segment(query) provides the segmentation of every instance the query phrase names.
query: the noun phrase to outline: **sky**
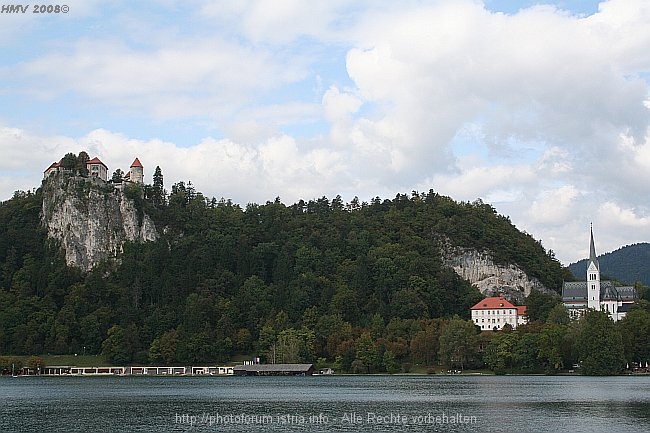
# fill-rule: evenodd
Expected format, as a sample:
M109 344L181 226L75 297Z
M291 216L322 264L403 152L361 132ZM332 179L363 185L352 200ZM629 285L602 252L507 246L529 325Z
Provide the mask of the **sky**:
M51 6L52 13L34 13L34 3L24 12L10 13L8 1L0 7L0 200L10 199L15 191L39 188L45 168L69 152L98 156L112 172L119 168L125 171L137 156L143 164L146 184L160 165L168 191L176 181L190 182L207 197L228 198L242 206L280 198L284 204L339 195L347 202L356 196L362 201L432 190L460 201L483 200L539 241L565 265L587 257L592 222L598 255L650 239L650 2L646 0L565 1L451 0L350 0L132 1L69 0L37 3ZM55 6L68 8L56 14Z

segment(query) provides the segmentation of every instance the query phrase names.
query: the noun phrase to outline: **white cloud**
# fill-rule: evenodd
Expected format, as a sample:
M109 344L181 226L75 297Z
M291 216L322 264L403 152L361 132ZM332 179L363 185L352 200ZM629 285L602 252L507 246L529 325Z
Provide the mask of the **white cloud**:
M299 61L286 61L265 50L255 50L217 38L206 40L192 39L152 50L137 50L116 40L83 40L74 45L70 53L57 52L11 67L4 73L30 78L31 85L28 92L46 100L58 98L67 93L124 111L142 113L159 119L176 119L196 116L211 117L232 113L246 104L256 95L303 78L306 72Z
M580 193L576 187L572 185L566 185L556 189L542 192L532 203L530 207L530 219L538 224L553 225L560 227L568 220L577 213L576 204L576 199Z
M3 199L10 196L15 190L28 190L40 186L40 179L44 170L48 168L52 162L58 161L64 154L76 151L75 141L67 137L55 136L41 136L16 128L0 126L0 152L3 156L0 160L0 183L2 187Z
M95 3L84 15L106 14L90 24L103 26L101 31L65 41L53 34L49 48L0 63L3 96L14 97L1 108L0 152L8 156L0 164L0 187L6 197L15 189L36 186L41 170L68 151L98 154L112 169L128 165L138 155L149 175L160 164L168 184L189 179L208 196L230 197L237 202L263 202L279 195L287 202L335 194L368 198L431 188L461 201L481 198L509 216L518 227L545 241L564 262L581 259L590 220L603 232L601 250L648 238L650 160L648 79L650 72L650 5L645 0L612 0L600 3L599 12L588 16L572 14L552 6L536 6L511 14L493 13L476 1L397 2L351 1L315 2L257 0L205 3L166 1L159 4L160 10L190 12L176 21L159 15L139 26L146 12L135 8L129 17ZM88 106L96 117L83 118L88 130L44 132L12 114L16 101L40 108L35 117L73 106L69 118L83 117ZM160 134L125 132L111 119L133 116L162 125ZM165 137L164 128L168 123L181 130L199 130L187 141ZM33 184L25 187L17 179L36 166ZM146 136L161 137L157 140L137 140ZM328 69L345 64L345 71Z
M492 167L483 166L473 167L469 166L458 173L433 177L432 183L435 189L458 200L471 201L480 198L488 202L508 200L515 198L520 199L525 190L535 183L537 175L532 168L524 165L514 166L501 165Z

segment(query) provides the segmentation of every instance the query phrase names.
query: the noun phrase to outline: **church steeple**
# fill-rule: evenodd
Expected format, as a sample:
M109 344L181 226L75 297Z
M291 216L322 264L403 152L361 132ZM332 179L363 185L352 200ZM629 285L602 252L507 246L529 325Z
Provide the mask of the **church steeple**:
M592 263L595 265L596 269L600 270L599 269L599 264L596 253L593 232L593 224L591 224L590 231L590 254L589 259L588 266Z
M587 264L587 296L588 294L587 303L589 308L600 310L600 272L598 259L596 253L593 232L593 225L590 226L590 255Z

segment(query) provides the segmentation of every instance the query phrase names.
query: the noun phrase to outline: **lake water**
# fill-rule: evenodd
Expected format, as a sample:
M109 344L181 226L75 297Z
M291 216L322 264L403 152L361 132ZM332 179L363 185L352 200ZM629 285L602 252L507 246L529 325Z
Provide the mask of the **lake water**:
M487 376L325 376L303 377L25 377L0 379L0 432L11 432L327 432L331 431L414 432L644 432L650 432L650 377L603 377Z

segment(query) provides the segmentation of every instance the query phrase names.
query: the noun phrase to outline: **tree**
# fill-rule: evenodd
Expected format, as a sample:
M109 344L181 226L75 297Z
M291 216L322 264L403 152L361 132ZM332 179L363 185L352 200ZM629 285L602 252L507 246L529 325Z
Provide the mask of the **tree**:
M413 362L417 364L423 364L429 366L434 365L438 358L441 327L439 319L434 319L425 325L424 329L417 332L410 342L410 351Z
M502 332L493 333L483 356L483 360L489 368L497 374L504 374L507 370L511 370L515 365L515 348L518 342L518 334L515 332Z
M388 373L392 374L400 372L400 367L393 352L387 349L384 353L382 362L384 367L384 370Z
M112 175L111 180L114 183L121 183L124 177L124 174L122 170L118 168L119 169L116 169Z
M628 363L635 362L650 362L650 312L641 306L635 305L618 324L622 336L625 354L626 359ZM648 303L645 300L640 302Z
M453 317L442 331L439 342L440 350L439 348L440 359L444 364L450 367L460 367L462 370L474 356L476 351L476 341L477 329L471 321L463 320L458 317Z
M83 151L81 151L78 156L77 159L77 164L78 162L77 169L79 174L83 176L87 176L88 174L87 163L90 159L90 158L87 152Z
M526 300L526 314L530 322L537 321L546 322L551 311L556 305L561 303L561 299L555 294L552 295L533 289Z
M586 375L611 375L620 373L625 365L623 348L622 336L613 321L608 317L607 313L594 310L588 310L580 320L580 329L576 343L581 363L582 373Z
M124 328L119 325L114 325L108 330L107 337L102 344L102 353L111 363L119 365L128 364L134 359L134 355L139 348L139 344L137 340L137 331L134 325Z
M30 356L27 360L27 366L32 370L37 372L37 373L41 371L45 366L45 362L42 357L34 356Z
M378 371L381 362L381 358L374 343L369 333L365 332L356 340L356 357L353 363L353 369L357 369L356 373L372 373Z
M404 288L397 291L394 295L391 303L393 316L405 319L420 319L427 318L428 314L428 309L427 305L423 300L419 293L415 289L409 288Z
M514 349L513 360L519 369L524 372L534 372L539 368L538 357L538 346L539 334L536 332L526 332L522 334L513 332L513 334L518 334L518 340Z
M76 169L78 164L78 161L76 156L72 153L68 153L61 159L60 164L61 162L61 168L72 171Z
M545 367L547 373L554 373L564 368L563 345L567 332L567 326L550 322L543 327L540 333L538 342L539 350L538 355L539 359Z
M298 329L290 328L282 331L278 334L276 348L278 361L284 363L298 363L312 361L314 358L314 341L315 337L313 331L305 329Z
M568 325L571 319L570 318L568 310L561 302L554 306L548 314L547 323L554 324Z
M161 170L159 166L156 166L153 176L152 195L151 199L154 206L161 206L165 204L165 195L164 188L163 175Z

